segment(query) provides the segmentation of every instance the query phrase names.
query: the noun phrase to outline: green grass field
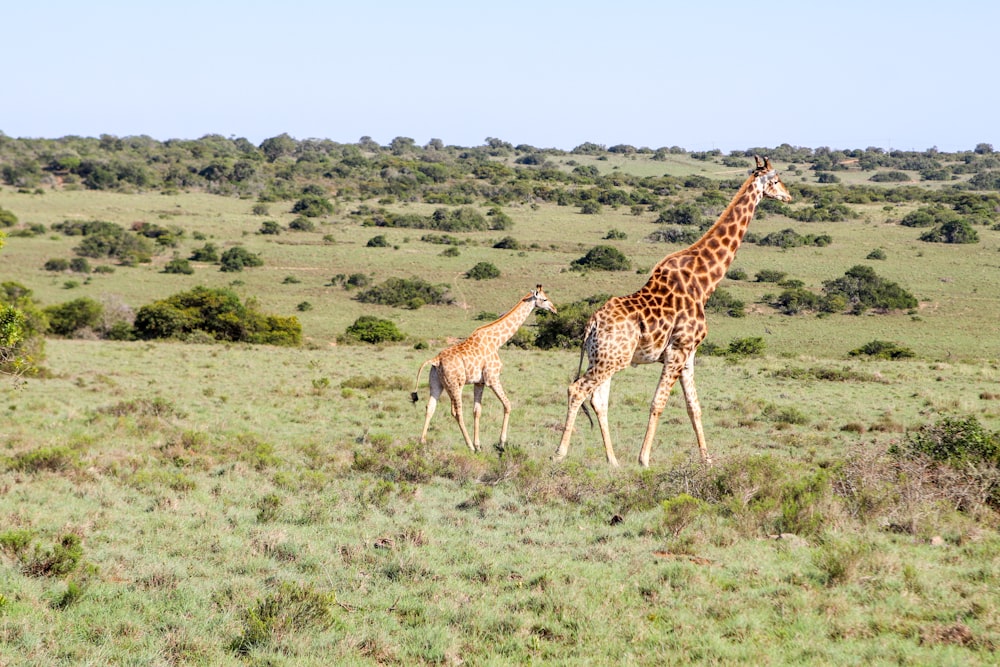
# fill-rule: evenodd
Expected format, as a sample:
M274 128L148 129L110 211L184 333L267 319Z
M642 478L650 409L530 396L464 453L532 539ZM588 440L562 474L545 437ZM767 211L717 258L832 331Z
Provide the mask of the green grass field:
M677 246L646 242L656 215L606 207L598 216L546 203L508 205L512 231L461 233L458 257L441 256L446 246L421 242L422 230L361 227L346 201L314 231L258 235L263 220L292 221L287 204L272 202L268 216L252 215L253 200L190 193L22 192L3 187L0 204L28 224L94 219L176 225L186 231L180 245L144 264L86 276L45 271L45 260L71 256L76 240L57 233L9 238L0 254L0 278L25 284L43 305L114 296L135 308L197 285L230 286L268 312L301 318L303 347L48 339L43 376L0 388L0 665L673 664L990 665L1000 644L1000 538L995 510L969 499L992 488L989 476L954 478L984 488L947 488L913 463L895 467L886 451L913 430L949 415L974 416L988 431L1000 430L1000 232L981 227L978 245L920 243L919 231L893 224L916 205L851 205L860 217L840 223L799 223L773 214L752 224L758 234L785 229L833 236L829 247L781 249L744 244L735 262L751 279L720 285L748 304L745 318L711 315L709 343L760 335L767 345L759 358L699 357L696 376L713 468L701 467L679 390L664 413L648 471L635 463L659 367L627 368L612 383L610 425L622 470L608 470L599 434L579 419L567 462L552 464L579 351L504 349L504 385L514 405L508 448L495 450L502 409L489 391L484 400L483 453L469 453L445 404L437 409L427 447L418 444L428 377L420 378L421 403L408 400L418 366L452 339L475 329L479 312L503 313L538 282L557 306L596 294L625 294L641 287L650 266ZM857 264L867 264L920 299L915 313L784 316L758 302L777 286L752 281L757 270L777 269L815 289ZM448 284L456 304L408 310L362 304L331 278L356 272ZM233 274L196 262L193 276L161 273L175 250L181 258L207 242L259 251L265 265ZM363 313L392 319L410 338L383 346L337 344L338 336ZM591 162L603 170L720 176L725 166L678 157L676 164L623 157ZM634 271L573 273L568 265L598 243L615 245L632 260ZM874 338L911 347L913 359L877 362L847 355ZM462 276L480 260L500 267L500 279L475 281ZM490 247L508 233L529 248L515 251ZM435 205L394 202L387 208L429 214ZM376 234L386 234L390 248L365 247ZM625 240L601 240L610 228L626 232ZM875 247L885 249L886 260L865 260ZM466 390L466 422L471 426L471 389Z

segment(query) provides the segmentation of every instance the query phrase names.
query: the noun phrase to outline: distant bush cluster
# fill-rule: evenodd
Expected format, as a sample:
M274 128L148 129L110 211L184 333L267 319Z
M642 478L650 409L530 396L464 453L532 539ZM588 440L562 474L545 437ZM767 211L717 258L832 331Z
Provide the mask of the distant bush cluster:
M857 265L848 270L843 277L823 282L822 294L816 294L801 286L790 287L777 295L765 295L763 300L781 312L789 315L807 311L834 313L848 310L853 314L861 314L871 309L881 311L914 309L918 304L917 299L902 287L877 275L872 267Z
M203 287L199 286L187 292L183 292L142 307L136 312L134 326L135 336L141 339L198 339L200 334L210 340L279 345L299 345L301 341L301 325L296 317L283 317L260 313L252 301L243 304L233 290Z
M380 285L374 286L360 292L356 297L359 302L416 309L426 305L436 305L452 303L452 299L448 295L447 287L442 285L434 285L420 278L405 279L401 278L390 278Z

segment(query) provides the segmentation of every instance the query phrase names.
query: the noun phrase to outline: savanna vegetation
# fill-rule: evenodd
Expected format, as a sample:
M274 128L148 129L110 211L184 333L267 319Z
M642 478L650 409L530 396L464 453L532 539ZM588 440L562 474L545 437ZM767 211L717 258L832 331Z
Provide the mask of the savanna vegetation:
M162 142L146 137L19 139L0 135L0 397L0 665L637 664L995 664L1000 643L1000 533L1000 287L1000 159L988 143L957 153L779 146L731 152L584 144L566 152L487 138L482 146L461 147L397 137L384 147L366 136L352 144L279 135L259 143L214 135ZM599 434L579 425L567 462L552 464L587 317L611 295L637 290L657 260L697 238L723 210L757 154L770 155L795 200L763 203L732 268L707 306L710 332L698 358L698 386L713 467L700 464L680 395L663 414L650 469L607 470ZM503 383L514 407L507 446L470 454L443 405L425 446L417 443L424 412L408 400L420 362L510 307L535 284L542 284L560 312L534 314L505 350ZM620 460L635 461L659 368L622 371L612 383L610 423ZM502 409L487 391L482 425L485 442L497 438Z

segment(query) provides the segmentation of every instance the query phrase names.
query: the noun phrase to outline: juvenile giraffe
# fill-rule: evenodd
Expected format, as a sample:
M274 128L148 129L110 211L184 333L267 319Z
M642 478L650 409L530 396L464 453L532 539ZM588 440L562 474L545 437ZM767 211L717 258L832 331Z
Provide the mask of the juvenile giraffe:
M579 407L589 398L596 412L609 464L618 468L610 437L607 415L610 386L613 375L627 366L660 362L663 368L651 405L646 432L639 454L639 464L647 467L657 425L674 383L680 378L690 420L694 429L702 460L711 463L701 422L701 410L694 383L694 352L707 334L705 305L732 262L758 204L765 197L787 202L791 196L767 158L755 156L756 166L714 225L690 247L668 255L655 266L648 281L639 291L627 296L611 298L591 316L586 326L580 363L585 351L589 361L587 371L569 386L567 416L560 444L554 458L558 462L566 457Z
M543 291L540 284L508 312L494 322L479 327L463 341L444 350L435 357L423 363L418 371L415 386L411 396L413 403L419 400L416 389L425 366L430 364L430 394L426 409L425 421L420 442L425 443L429 425L443 388L451 399L451 412L458 423L467 445L473 451L480 450L479 428L483 388L489 385L503 405L504 413L500 438L501 446L506 442L511 405L500 383L502 364L498 352L500 347L511 339L536 306L554 313L556 309ZM471 440L465 425L462 410L462 389L465 384L474 384L474 438Z

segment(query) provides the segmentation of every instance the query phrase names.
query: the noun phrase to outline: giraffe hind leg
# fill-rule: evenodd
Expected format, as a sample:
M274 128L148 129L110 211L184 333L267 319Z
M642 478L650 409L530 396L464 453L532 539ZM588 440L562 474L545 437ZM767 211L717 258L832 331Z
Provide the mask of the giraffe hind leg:
M431 420L435 412L437 403L443 388L437 366L431 366L429 381L430 385L429 399L426 408L424 424L420 439L421 444L426 443L427 434Z
M680 380L687 406L688 415L694 430L702 461L706 464L711 465L713 461L708 451L701 418L702 412L694 381L694 355L692 352L681 373Z

